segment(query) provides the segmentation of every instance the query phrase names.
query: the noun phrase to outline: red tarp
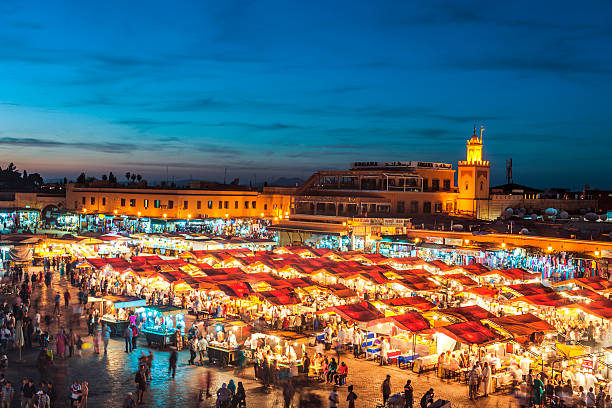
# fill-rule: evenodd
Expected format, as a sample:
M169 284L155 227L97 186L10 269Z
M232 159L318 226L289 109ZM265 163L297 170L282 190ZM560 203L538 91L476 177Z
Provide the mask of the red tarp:
M322 288L327 289L331 292L336 296L342 299L356 297L357 293L349 288L342 284L329 284L327 285L318 285L322 287Z
M471 288L466 291L466 292L474 294L479 296L493 298L497 298L497 297L499 293L499 289L492 288L488 287L477 287L475 288Z
M444 261L437 260L432 261L428 262L430 265L440 270L440 272L444 272L450 269L450 266L443 262Z
M398 298L391 299L387 299L380 301L388 306L405 307L409 307L417 309L420 311L426 311L431 309L435 307L435 305L426 299L420 296L414 296L410 297Z
M587 298L593 301L606 300L604 299L608 299L603 296L589 289L576 289L578 290L563 291L566 295L570 296Z
M550 293L554 291L554 290L543 285L539 283L534 283L530 284L525 284L509 285L505 287L515 292L520 296L528 296L542 294Z
M275 290L264 292L259 292L257 295L266 300L270 303L274 305L281 306L293 305L298 304L301 302L299 298L292 290L286 289L281 289L279 290Z
M554 285L555 287L564 286L572 283L578 286L590 289L597 292L606 291L612 291L612 282L602 278L598 277L586 277L584 278L577 278L559 282Z
M438 312L444 314L452 316L468 321L474 321L496 317L486 310L481 307L477 305L471 305L473 306L455 307L451 308L439 309Z
M517 280L530 280L537 279L540 275L537 273L532 273L522 268L514 268L510 269L498 269L489 271L479 275L480 276L485 276L498 275L508 280L514 281Z
M461 273L456 273L458 274L453 274L441 275L440 278L446 280L452 280L459 283L460 284L467 287L472 286L477 286L479 282L477 282L471 278Z
M484 345L503 340L505 338L498 333L488 328L478 321L466 321L468 322L463 322L436 328L435 331L443 333L460 343L470 345Z
M575 304L571 306L582 310L586 313L596 316L603 319L612 320L612 301L607 299L603 300L595 301L588 303L581 303Z
M555 332L556 330L554 326L530 313L519 315L513 315L493 318L486 320L493 324L499 326L510 333L514 337L527 337L534 333L540 332L547 333Z
M366 322L385 317L375 306L365 300L364 302L346 305L339 305L330 307L317 311L316 314L336 313L345 319L360 322Z
M514 303L519 302L523 302L534 305L538 306L555 307L559 307L567 305L571 302L568 299L564 298L555 292L551 293L546 293L527 296L522 296L511 299L507 302Z
M232 282L234 283L220 284L218 286L219 290L223 291L227 296L237 298L245 298L252 294L253 291L249 284L245 282Z
M384 323L386 322L394 324L397 327L402 330L406 330L412 332L419 332L430 328L428 320L423 317L420 313L416 312L409 312L404 314L400 315L391 316L371 321L368 324L369 327L373 326L379 323Z
M437 291L440 287L438 284L422 276L412 275L405 275L401 278L393 282L400 284L406 288L413 291Z
M479 263L475 263L477 264L467 265L460 265L449 268L449 271L454 270L460 269L467 273L477 276L479 276L487 273L489 270L487 267Z

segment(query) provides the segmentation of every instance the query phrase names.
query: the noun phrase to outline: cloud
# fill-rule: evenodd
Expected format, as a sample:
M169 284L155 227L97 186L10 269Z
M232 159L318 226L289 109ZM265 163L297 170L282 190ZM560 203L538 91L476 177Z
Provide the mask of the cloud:
M279 123L281 122L274 123L262 124L258 123L236 122L222 122L218 123L200 124L205 127L240 127L247 128L252 130L261 131L293 130L291 129L300 130L311 129L312 127L305 126L293 124Z
M448 64L449 68L467 71L519 71L546 74L551 73L560 75L575 74L593 74L608 75L612 74L612 67L609 62L592 60L588 61L562 52L555 55L550 51L549 55L543 55L534 53L530 55L524 55L518 59L516 55L491 55L480 58L458 58Z
M194 122L188 121L158 120L142 118L134 118L130 119L123 119L114 121L113 123L130 126L142 130L149 130L153 128L178 126L191 124Z
M367 89L367 87L365 86L340 86L342 87L337 87L316 91L316 93L321 94L344 94L348 93L355 92Z
M51 148L72 148L95 151L105 153L110 153L114 154L127 153L131 150L138 149L143 149L143 146L131 143L109 142L104 143L86 142L64 142L53 140L34 138L1 137L0 140L0 145L7 146L14 146L40 148L40 147Z
M182 112L193 111L216 110L222 110L237 106L235 104L213 98L195 98L193 99L186 99L186 100L155 107L151 108L151 110L158 111L175 111Z

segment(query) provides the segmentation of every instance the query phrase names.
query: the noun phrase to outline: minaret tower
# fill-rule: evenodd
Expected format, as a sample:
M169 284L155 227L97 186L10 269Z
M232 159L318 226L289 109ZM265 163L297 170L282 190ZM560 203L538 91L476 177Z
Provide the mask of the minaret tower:
M490 170L489 161L482 161L483 138L484 128L482 125L480 131L480 137L477 133L476 125L474 128L474 132L470 140L467 141L467 156L466 161L459 161L458 166L458 186L457 209L459 213L478 218L488 218L489 186L489 176Z

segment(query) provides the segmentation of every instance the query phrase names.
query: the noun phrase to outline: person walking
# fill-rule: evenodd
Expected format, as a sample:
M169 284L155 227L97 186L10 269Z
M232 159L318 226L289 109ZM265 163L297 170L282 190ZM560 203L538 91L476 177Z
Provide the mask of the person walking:
M382 391L383 401L383 405L386 406L387 400L388 400L391 393L390 382L391 375L386 375L386 379L383 381L381 389Z
M404 394L405 408L413 408L414 397L413 396L413 387L411 384L411 380L407 380L407 381L404 387Z
M203 335L198 341L198 350L200 358L200 365L204 367L204 360L206 353L208 345L208 343L205 337Z
M67 341L69 354L69 357L73 357L75 349L76 341L76 333L72 330L74 329L70 328L69 333L67 337Z
M6 383L2 386L1 391L0 404L0 408L11 408L12 403L14 396L14 392L15 392L10 381L6 381Z
M291 381L290 381L283 383L283 392L282 390L284 404L283 405L284 408L290 408L295 392L295 390Z
M133 350L137 349L137 341L139 333L139 331L138 327L134 324L131 325L132 333L132 348Z
M66 343L67 337L63 328L61 328L58 333L56 339L56 349L57 353L61 358L65 358L66 347Z
M348 394L346 399L348 402L348 408L355 408L355 402L357 399L357 395L353 390L353 385L348 386Z
M234 402L233 406L235 407L246 408L246 392L242 382L239 381L238 384L236 392L234 398Z
M190 341L189 339L189 344L190 358L188 362L189 365L195 365L195 359L197 355L198 347L198 339L194 337Z
M491 388L491 369L487 361L486 363L485 361L482 374L482 378L484 386L484 397L488 397L489 392Z
M56 292L56 294L54 298L54 309L53 314L57 316L58 315L60 314L60 303L61 299L60 292Z
M64 301L66 310L68 308L71 297L70 293L69 292L67 288L64 293Z
M476 399L477 395L477 391L478 387L479 377L478 373L476 369L476 365L474 365L468 375L469 395L470 400L472 400Z
M172 351L169 358L169 364L168 375L172 374L172 378L174 379L175 378L177 363L178 358L178 354L176 350L172 350Z
M135 376L135 382L137 385L137 391L136 400L137 404L141 404L143 401L143 397L146 390L147 382L146 377L145 370L144 366L140 366Z
M102 326L102 337L104 345L104 354L107 354L108 343L109 343L111 331L109 327L104 323Z
M132 329L128 326L127 326L123 333L125 340L125 352L129 354L132 350L132 334L133 336Z
M332 390L329 395L329 408L337 408L339 403L338 388L337 386L334 386Z

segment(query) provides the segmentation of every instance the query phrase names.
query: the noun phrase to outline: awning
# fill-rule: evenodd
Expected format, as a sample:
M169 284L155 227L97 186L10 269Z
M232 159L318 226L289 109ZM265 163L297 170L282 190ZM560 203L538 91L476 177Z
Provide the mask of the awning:
M435 307L435 305L426 299L420 296L413 296L411 297L398 298L386 299L380 301L380 302L392 307L407 307L416 309L420 311L426 311L431 309Z
M605 299L604 300L594 301L586 303L579 303L571 305L565 306L568 308L578 308L586 313L603 319L612 320L612 301Z
M278 289L280 290L275 290L257 293L257 295L274 305L281 306L295 305L301 303L299 298L292 290L286 289Z
M532 273L522 268L513 268L511 269L500 269L492 270L481 274L478 276L490 276L497 275L502 277L508 280L514 281L519 280L531 280L536 279L541 275L537 273Z
M317 311L316 314L325 314L334 313L339 315L346 320L361 322L366 322L385 317L375 306L368 302L364 301L359 303L344 305L333 306Z
M141 299L137 297L133 296L108 295L103 297L105 301L113 303L114 307L118 309L120 308L137 307L141 307L146 306L146 299Z
M547 333L556 332L556 328L547 322L537 317L530 313L519 315L514 315L494 318L485 320L495 326L498 326L507 332L515 338L520 337L528 337L535 333L540 333L538 332Z
M145 308L146 311L150 310L159 313L163 316L169 316L183 314L187 314L187 310L181 308L176 306L168 305L150 305Z
M476 345L481 346L505 340L503 336L487 327L480 322L476 321L468 321L440 327L431 330L445 334L460 343L468 345Z
M386 317L368 322L368 327L370 327L380 323L391 323L400 329L412 332L420 332L430 328L430 325L427 319L424 318L421 314L417 312L412 311L404 314Z
M559 307L566 306L571 302L567 299L555 292L550 293L546 293L527 296L522 296L511 299L506 302L511 303L515 303L522 302L533 305L538 306L558 308Z
M9 259L15 262L28 262L33 259L33 251L32 247L28 246L21 246L19 247L14 247L9 250L8 255Z
M467 321L478 321L480 320L494 318L495 316L486 310L476 304L471 306L459 307L448 308L436 310L435 312L446 315L461 319Z
M608 292L612 291L612 282L602 278L598 277L587 277L583 278L578 278L562 281L557 283L552 286L556 287L565 286L572 284L598 292Z

